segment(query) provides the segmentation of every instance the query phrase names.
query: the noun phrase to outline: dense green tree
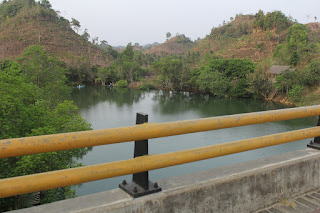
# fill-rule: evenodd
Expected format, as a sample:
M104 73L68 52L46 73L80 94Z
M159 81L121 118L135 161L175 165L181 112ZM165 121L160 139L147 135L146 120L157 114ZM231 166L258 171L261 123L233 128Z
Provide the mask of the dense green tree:
M8 61L0 62L0 130L0 139L17 137L21 136L25 136L25 134L30 133L31 127L32 124L28 122L28 119L32 113L31 109L28 107L32 104L34 104L39 97L40 92L38 87L33 84L27 83L27 76L21 75L22 69L19 63L15 62Z
M302 74L304 77L304 85L312 86L318 84L320 81L320 61L316 61L311 63L307 66Z
M310 49L308 34L308 31L305 25L297 23L296 23L290 27L287 34L287 50L289 54L290 58L290 64L295 66L298 64L301 57L304 53Z
M181 79L183 72L184 74L184 69L182 61L173 57L165 57L153 63L152 66L153 70L156 72L158 76L157 80L159 84L160 87L162 87L170 89L180 89L185 85L181 85Z
M171 36L171 33L169 32L166 33L166 37L167 41Z
M273 88L272 82L271 81L267 75L262 69L263 68L259 68L254 71L254 72L247 74L246 78L247 82L247 89L246 89L249 93L254 95L255 97L260 96L261 96L265 99L268 99L268 95L272 92Z
M24 7L34 5L36 1L32 0L27 0L29 1L21 0L16 0L14 1L3 1L0 5L0 20L6 20L6 19L14 17L17 13L23 9Z
M48 0L41 0L40 3L42 6L48 9L51 9L52 5L51 4Z
M223 97L227 96L227 92L230 87L231 82L228 79L224 74L220 72L215 70L215 71L210 70L210 68L204 68L198 78L197 81L200 90L206 92L213 94L214 96Z
M81 131L90 129L90 124L81 117L77 107L70 101L63 101L59 94L64 92L68 93L71 90L66 90L64 70L53 56L48 56L41 46L33 46L28 49L19 61L7 61L0 62L0 139L13 138L58 133ZM85 148L66 151L47 153L2 159L0 159L0 178L5 178L31 174L74 167L80 165L76 160L86 154L90 149ZM4 211L32 206L33 193L29 194L0 199L0 212ZM47 203L75 196L75 190L71 187L64 187L40 192L41 198L40 203ZM53 93L55 88L57 94Z
M288 50L293 51L298 51L300 52L306 50L308 47L308 40L309 42L308 35L308 31L305 25L297 23L296 23L290 27L287 34L287 46Z
M295 102L299 100L301 98L304 88L303 86L299 85L293 85L291 89L290 89L288 93L288 97L289 97L291 101Z
M145 70L140 66L144 63L143 60L143 55L140 53L134 52L133 47L131 43L129 43L124 51L118 56L118 60L113 64L113 67L118 71L120 79L122 80L126 80L131 83L140 79L140 77L144 76Z
M141 68L138 62L127 60L125 59L123 62L122 67L123 65L123 69L125 72L126 78L128 79L131 84L132 82L133 84L134 80L138 80L139 75L138 73Z
M70 91L66 84L67 79L66 76L66 70L61 62L54 56L49 54L42 46L38 45L33 45L28 48L23 54L19 60L22 64L22 72L26 75L29 80L40 88L43 88L41 97L49 101L53 104L58 100L59 102L67 98Z
M131 43L128 43L126 49L122 52L121 57L125 57L125 60L130 61L134 60L133 59L134 55L133 47Z
M257 28L265 29L265 16L263 10L259 10L257 14L255 16L254 26Z
M265 15L264 16L264 12L261 10L260 9L256 15L255 14L255 19L254 24L255 28L259 28L265 30L269 30L276 29L277 32L280 32L288 28L289 28L292 23L292 21L280 11L274 11Z
M96 80L101 82L102 86L105 86L105 83L108 82L113 83L119 80L119 77L117 71L116 73L116 68L113 66L106 68L99 68L98 71L97 76L98 78Z
M304 81L304 77L300 75L300 72L296 70L295 71L291 71L289 70L284 72L279 75L277 75L275 79L276 81L274 84L275 87L288 95L290 88L291 90L294 85L300 85L302 86Z
M221 91L223 91L225 96L240 97L248 97L249 94L246 89L247 87L246 77L248 74L253 72L255 68L255 64L251 61L247 59L210 59L205 66L200 67L198 80L196 81L199 86L200 90L206 89L204 90L218 96L223 96ZM219 87L222 89L217 92L213 91ZM208 77L212 83L205 80L206 77ZM224 85L220 84L222 81ZM214 80L215 77L218 80Z
M284 30L288 28L289 28L292 23L292 21L280 11L275 11L266 15L265 20L265 28L268 29L274 29L274 28L279 32Z

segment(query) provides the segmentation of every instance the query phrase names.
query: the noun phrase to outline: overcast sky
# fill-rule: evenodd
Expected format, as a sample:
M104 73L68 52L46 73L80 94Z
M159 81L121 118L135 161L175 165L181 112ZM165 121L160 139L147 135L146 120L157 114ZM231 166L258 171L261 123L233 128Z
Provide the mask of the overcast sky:
M287 15L292 17L302 23L313 22L315 16L320 18L320 0L222 0L218 1L214 0L92 0L88 1L80 0L50 0L54 10L60 10L61 15L69 19L72 17L80 21L82 31L87 28L91 36L97 36L101 40L106 40L112 46L125 45L130 42L135 43L144 44L156 42L164 42L166 38L166 33L169 32L173 35L177 33L184 34L192 39L202 38L209 34L211 29L218 26L224 19L228 21L237 14L254 14L260 9L269 12L276 10L280 10Z

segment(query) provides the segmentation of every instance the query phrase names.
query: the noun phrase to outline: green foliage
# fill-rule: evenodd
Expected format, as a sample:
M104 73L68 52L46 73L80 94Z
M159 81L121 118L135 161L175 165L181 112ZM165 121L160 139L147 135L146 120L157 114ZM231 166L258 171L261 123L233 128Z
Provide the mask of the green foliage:
M168 40L171 36L171 33L169 32L166 33L166 37Z
M257 69L254 72L247 74L246 78L247 82L247 89L246 89L251 95L252 93L254 97L261 96L266 99L268 98L268 96L272 90L274 88L273 87L272 83L269 78L266 74L262 69L261 67Z
M265 27L265 16L263 10L259 10L257 14L255 16L254 26L257 28L259 28L264 29Z
M67 78L66 77L66 70L63 65L56 57L49 54L42 46L38 45L33 45L28 48L23 54L19 60L22 64L22 72L26 75L29 80L40 88L43 88L43 92L41 95L42 98L52 102L53 105L58 99L59 102L66 99L70 93L70 89L66 85Z
M210 36L212 37L221 40L229 38L238 38L242 36L247 35L252 32L252 25L248 19L252 18L251 17L251 15L237 15L235 19L235 22L228 23L224 23L223 26L219 26L218 28L212 28Z
M114 86L120 88L127 88L128 86L128 82L125 80L120 80L117 82L116 83Z
M280 32L290 27L292 23L293 22L280 11L275 11L264 15L264 11L260 10L259 11L255 16L254 26L263 30L269 30L276 29L277 32Z
M299 63L299 59L300 59L299 55L297 51L292 51L292 53L290 57L290 64L294 66L295 66Z
M224 74L219 72L220 71L211 71L210 68L205 68L201 73L198 78L197 81L198 86L199 84L199 89L205 92L210 93L216 96L221 97L227 96L226 95L231 83Z
M302 24L296 23L289 28L286 39L286 44L279 44L273 56L275 60L278 64L290 64L294 66L297 66L301 61L306 62L304 61L309 61L312 54L312 52L315 48L314 44L310 43L308 35L308 31L306 26Z
M25 136L25 134L31 131L31 123L28 122L29 116L33 113L30 107L30 105L34 104L39 97L39 89L34 85L27 82L27 77L21 74L22 68L17 62L5 61L0 64L0 103L1 101L0 110L0 139L7 138L12 138L18 136Z
M297 23L296 23L290 27L287 34L287 47L289 51L298 51L300 52L306 50L308 47L308 40L309 42L308 35L308 31L305 25Z
M157 73L157 81L160 87L166 88L168 89L181 90L189 86L190 75L189 66L186 62L187 61L182 60L172 57L165 57L153 63L152 66L153 70Z
M120 54L111 46L107 44L103 44L103 43L97 46L97 47L101 49L111 56L115 59L117 59L118 58Z
M19 24L22 24L22 22L26 22L33 19L39 20L60 21L61 26L69 26L69 22L61 17L60 18L54 10L53 10L51 5L48 0L37 1L33 0L11 0L9 1L3 1L0 7L0 21L9 21L13 18L19 17L12 23L7 22L7 23L16 25L16 20L19 20Z
M299 62L302 56L304 56L306 51L310 50L310 45L308 35L308 31L305 25L297 23L296 23L290 27L287 34L287 48L288 54L290 58L290 64L296 66Z
M93 65L92 66L91 61L89 57L81 56L76 56L72 54L69 54L65 53L64 57L69 59L68 60L71 62L72 66L68 67L66 71L66 75L69 82L73 83L74 85L78 85L84 83L92 83L96 77L97 76L95 76L98 71L99 66Z
M46 8L49 9L51 9L52 5L51 4L48 0L41 0L40 2L40 6L41 5Z
M69 132L82 131L90 129L90 124L87 123L80 115L77 107L70 101L66 100L60 103L52 110L48 107L44 101L38 101L32 106L32 110L37 113L37 120L33 121L34 128L30 131L32 132L27 136L40 135L59 133L64 133Z
M284 72L279 75L277 75L275 79L276 81L274 84L275 87L288 95L289 91L290 90L292 89L294 85L299 85L303 86L305 83L305 76L302 74L304 73L297 70L293 71L291 71L289 70Z
M289 97L291 101L296 102L301 98L304 88L303 86L299 85L293 85L291 89L290 89L288 93L288 97Z
M178 42L181 43L194 43L190 40L191 39L187 37L183 34L178 34L176 37Z
M316 61L311 63L305 68L306 69L302 72L304 85L308 86L312 86L317 85L320 83L320 61Z
M138 89L143 90L145 90L156 89L155 85L151 82L146 80L142 80L142 84L139 85Z
M267 14L265 18L265 29L272 29L276 28L278 32L280 32L288 28L292 23L292 21L280 11L274 11L274 12Z
M199 72L199 76L196 82L200 90L214 94L212 95L223 97L223 96L242 97L248 97L248 93L246 89L247 86L246 77L248 74L253 72L255 68L255 64L251 61L247 59L210 59L207 65L201 66Z
M64 100L61 97L64 92L69 93L69 88L66 91L64 70L60 65L61 63L52 56L48 56L41 46L32 46L25 52L20 60L21 64L16 61L7 61L0 62L0 139L13 138L38 135L89 130L91 125L80 116L78 108L70 101ZM91 149L87 148L73 150L32 155L4 159L0 159L0 178L5 178L63 169L75 167L80 165L76 160L86 154ZM4 211L27 207L31 206L33 197L32 193L8 198L0 199L0 212ZM75 196L75 190L71 187L65 187L41 192L41 204L55 201Z
M115 70L114 66L110 66L112 67L104 68L99 68L98 71L96 80L102 82L100 83L104 86L106 82L115 82L119 80L118 74Z
M279 64L287 64L289 63L288 54L286 47L284 44L279 44L276 49L274 53L273 52L273 57L276 63Z
M145 70L140 66L144 63L143 61L143 57L141 53L133 51L133 46L129 43L124 51L118 56L118 60L113 63L112 67L116 70L118 74L116 75L122 80L126 80L132 83L139 80L139 79L145 75Z
M134 54L133 47L131 43L128 43L127 47L126 48L122 53L122 57L126 58L124 59L127 60L133 60Z
M15 15L25 7L30 6L35 4L35 1L33 0L27 0L29 1L23 0L12 0L10 1L3 1L0 6L0 20L6 20L7 18L11 18L15 16Z

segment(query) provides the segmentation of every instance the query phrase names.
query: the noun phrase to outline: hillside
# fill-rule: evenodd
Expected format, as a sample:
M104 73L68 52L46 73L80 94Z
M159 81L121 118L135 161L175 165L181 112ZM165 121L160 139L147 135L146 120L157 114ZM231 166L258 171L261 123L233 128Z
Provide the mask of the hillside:
M74 32L69 21L58 15L57 12L52 9L50 3L46 1L42 1L42 3L37 3L33 0L14 0L10 1L4 1L0 6L0 60L7 58L17 58L28 46L37 44L44 46L46 50L59 56L68 66L73 67L79 66L79 63L84 62L92 66L96 65L105 66L110 64L112 59L109 55L105 53L87 41L88 40Z
M279 11L275 11L271 13L267 13L266 15L261 15L260 12L255 15L238 15L234 18L231 18L230 23L225 23L217 28L213 28L210 34L203 39L196 43L192 51L198 52L203 55L209 52L214 54L223 58L247 58L256 62L260 62L273 57L275 52L280 44L285 44L286 42L289 27L293 25L295 22L283 14ZM311 23L306 25L308 32L308 39L312 42L319 43L320 35L320 23ZM259 15L264 17L263 21L259 20ZM274 63L284 63L275 60ZM313 58L317 57L315 54Z
M229 23L225 23L224 25L217 28L213 28L210 35L207 36L196 45L193 50L198 51L203 54L210 51L224 58L248 58L256 62L261 60L272 55L274 51L280 42L280 41L284 39L287 33L284 31L277 33L276 34L274 29L269 30L268 32L260 29L255 29L254 26L255 17L252 15L237 15L234 20Z
M166 55L180 55L184 54L194 46L194 43L188 38L185 35L181 34L183 35L178 35L172 38L161 44L151 47L151 48L144 51L145 54L153 54L165 56Z

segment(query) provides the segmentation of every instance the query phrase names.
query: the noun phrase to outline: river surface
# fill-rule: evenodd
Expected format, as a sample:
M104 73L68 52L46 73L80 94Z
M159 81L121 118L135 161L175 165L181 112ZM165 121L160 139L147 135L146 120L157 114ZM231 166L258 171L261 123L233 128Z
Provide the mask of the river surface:
M91 123L94 130L100 129L130 126L134 125L137 111L149 114L149 123L154 123L194 119L218 116L286 108L286 106L258 100L238 99L219 99L205 95L194 94L187 92L153 91L146 91L126 89L111 89L99 87L88 87L80 89L73 90L73 98L74 102L80 109L81 115ZM157 154L171 152L233 141L305 128L316 126L317 121L316 117L299 119L239 127L205 132L189 134L149 140L149 154ZM155 170L149 172L152 181L164 178L186 174L224 166L306 148L309 139L271 147L216 158L172 167ZM81 161L85 165L91 165L121 160L129 159L133 157L134 142L92 147L94 149L86 155ZM131 180L131 175L85 183L77 187L77 196L85 195L112 189L117 188L119 183L124 179Z

